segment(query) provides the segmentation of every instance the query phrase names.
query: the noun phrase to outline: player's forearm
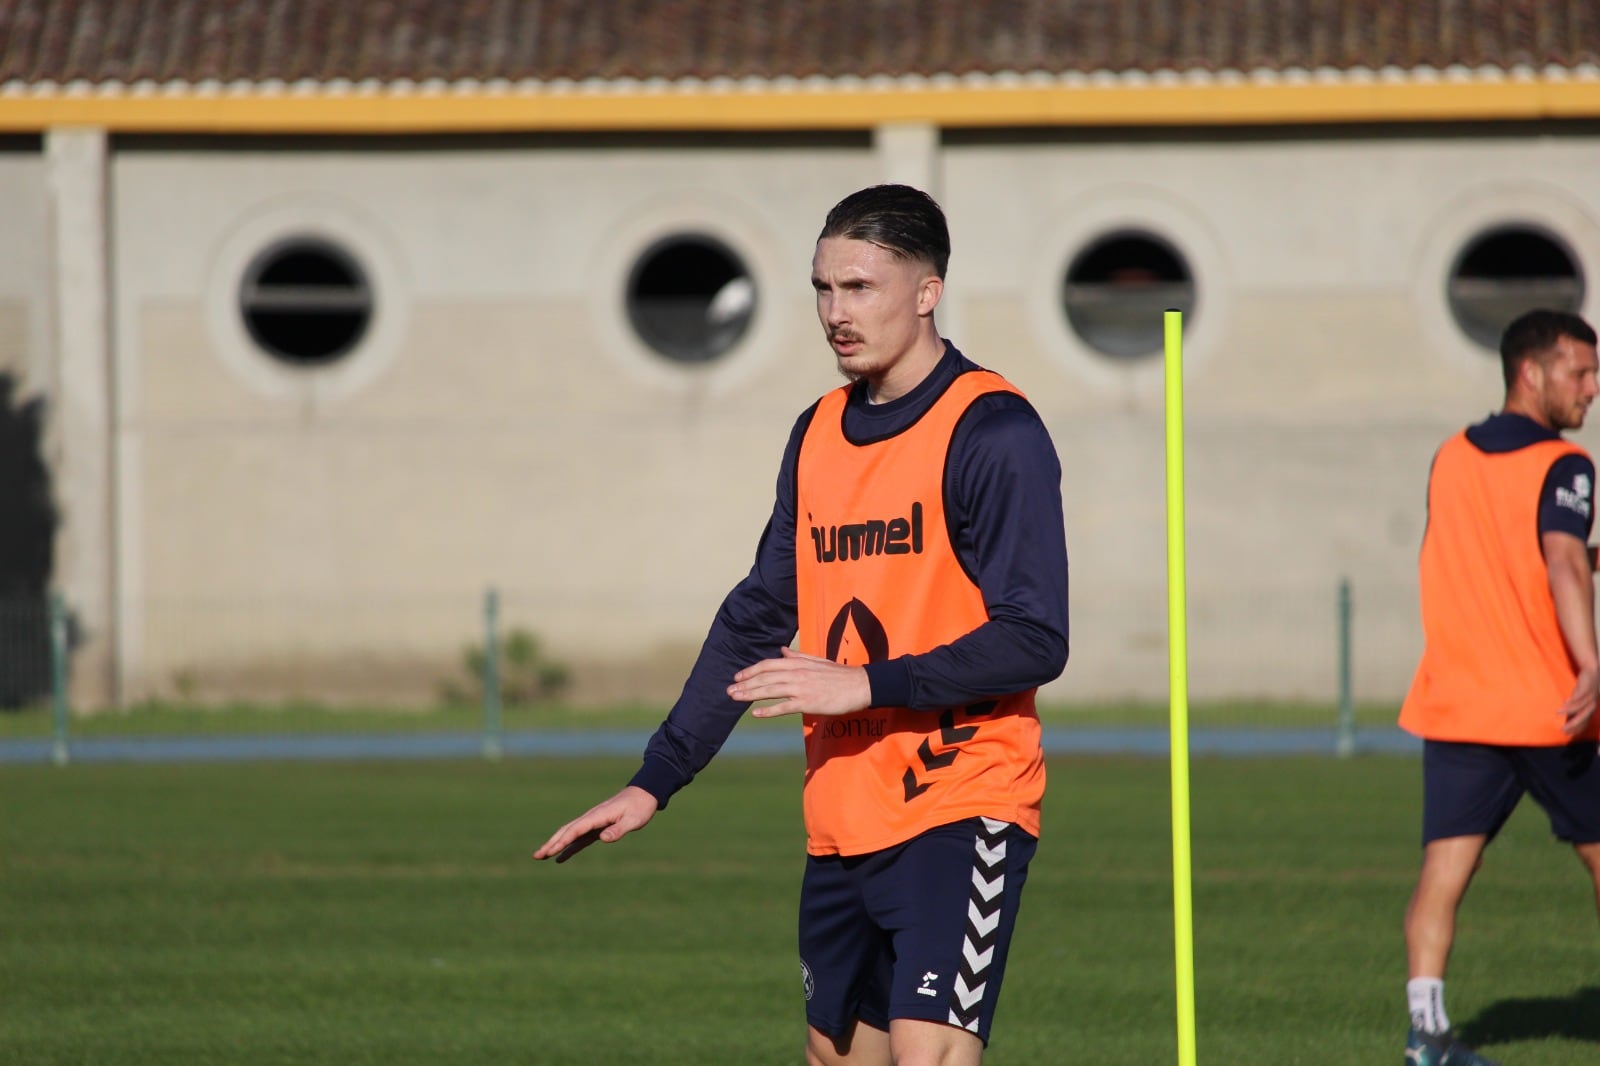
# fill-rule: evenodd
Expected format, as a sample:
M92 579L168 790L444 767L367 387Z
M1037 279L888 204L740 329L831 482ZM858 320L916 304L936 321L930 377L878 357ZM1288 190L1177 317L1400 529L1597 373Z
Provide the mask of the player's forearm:
M1579 544L1576 548L1548 556L1549 583L1559 627L1569 654L1579 670L1594 669L1600 656L1597 652L1594 614L1594 585L1586 547Z
M883 664L868 664L867 671L873 686L874 706L905 706L920 710L937 710L978 699L1007 695L1035 688L1060 676L1068 657L1068 637L1063 627L1018 619L1002 618L988 622L958 640L921 655L904 656Z
M733 675L750 663L776 656L794 637L796 622L794 605L761 589L753 576L734 590L720 609L677 702L646 747L643 766L630 782L652 794L663 807L672 794L689 783L720 749L749 704L729 699L726 686Z

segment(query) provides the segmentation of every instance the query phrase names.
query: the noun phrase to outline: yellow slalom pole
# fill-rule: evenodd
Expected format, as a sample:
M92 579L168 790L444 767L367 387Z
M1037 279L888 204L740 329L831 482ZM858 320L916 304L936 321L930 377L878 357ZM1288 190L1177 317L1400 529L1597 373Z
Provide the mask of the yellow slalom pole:
M1168 309L1164 314L1165 338L1165 426L1167 481L1167 524L1171 794L1172 810L1174 927L1179 1066L1195 1066L1196 1056L1194 983L1187 662L1182 347L1182 311Z

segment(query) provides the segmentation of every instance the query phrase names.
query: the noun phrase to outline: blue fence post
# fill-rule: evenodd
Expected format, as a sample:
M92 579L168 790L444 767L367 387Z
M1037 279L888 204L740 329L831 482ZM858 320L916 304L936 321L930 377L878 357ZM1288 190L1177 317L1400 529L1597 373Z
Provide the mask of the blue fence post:
M1353 614L1351 584L1348 578L1342 577L1338 585L1338 639L1338 727L1335 752L1341 757L1351 756L1356 750L1352 684L1352 618Z
M51 657L53 740L52 747L52 761L59 767L69 762L69 733L68 672L69 634L68 614L62 596L57 592L50 595L48 607Z
M498 760L503 754L499 657L498 618L499 600L497 590L491 586L486 592L484 608L485 626L485 647L482 684L483 690L484 732L482 744L482 756L489 760Z

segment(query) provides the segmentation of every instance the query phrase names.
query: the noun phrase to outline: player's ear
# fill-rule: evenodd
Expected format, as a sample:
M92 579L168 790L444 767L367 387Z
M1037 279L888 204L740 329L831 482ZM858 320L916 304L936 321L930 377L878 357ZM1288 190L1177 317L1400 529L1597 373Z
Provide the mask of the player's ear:
M1541 389L1543 378L1543 366L1539 359L1532 357L1527 357L1522 359L1517 363L1515 375L1517 384L1521 389L1536 395Z
M923 279L918 293L918 315L927 316L932 314L942 295L944 281L935 274L930 274Z

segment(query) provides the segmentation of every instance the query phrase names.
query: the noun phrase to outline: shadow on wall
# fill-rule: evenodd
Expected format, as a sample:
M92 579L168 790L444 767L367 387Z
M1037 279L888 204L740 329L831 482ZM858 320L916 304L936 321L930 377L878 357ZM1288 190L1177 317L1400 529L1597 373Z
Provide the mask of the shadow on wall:
M49 589L52 573L54 535L58 519L53 500L51 477L42 452L44 405L43 399L17 400L17 381L10 375L0 373L0 710L13 710L43 701L51 689Z

